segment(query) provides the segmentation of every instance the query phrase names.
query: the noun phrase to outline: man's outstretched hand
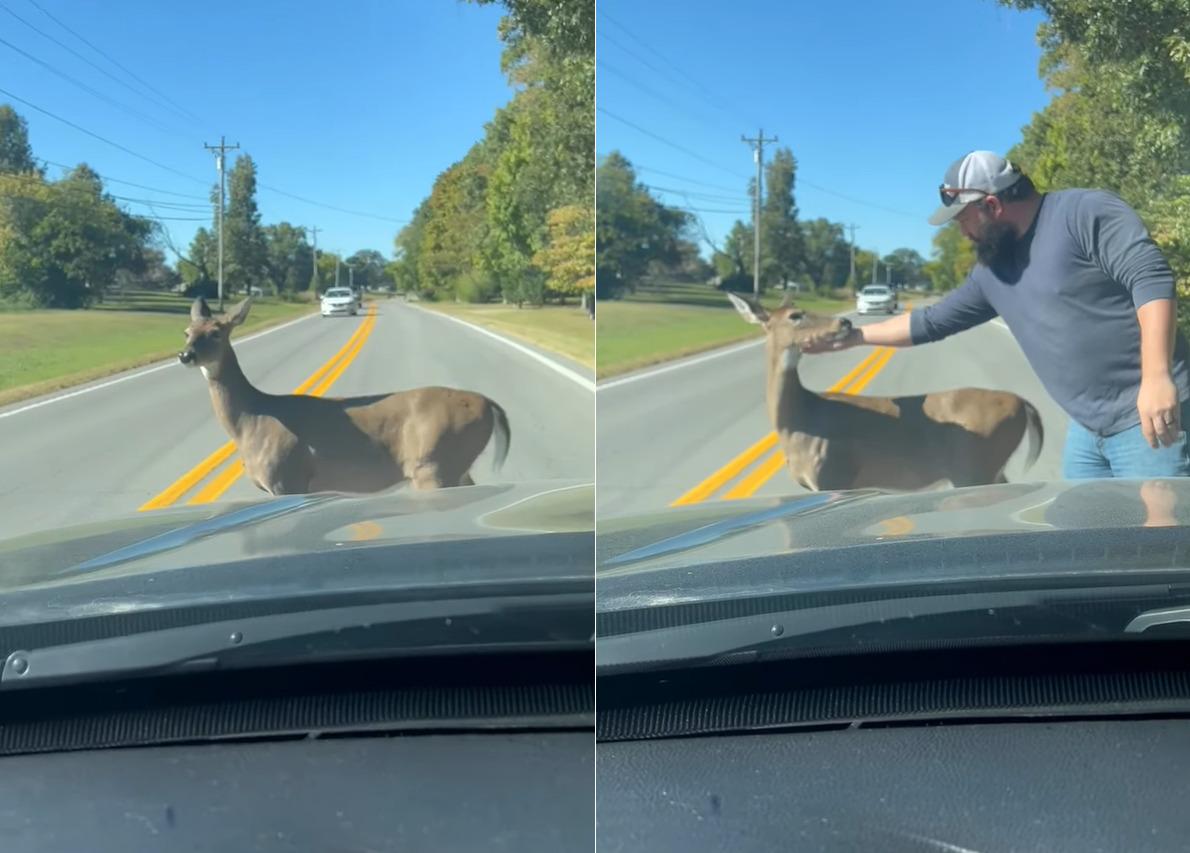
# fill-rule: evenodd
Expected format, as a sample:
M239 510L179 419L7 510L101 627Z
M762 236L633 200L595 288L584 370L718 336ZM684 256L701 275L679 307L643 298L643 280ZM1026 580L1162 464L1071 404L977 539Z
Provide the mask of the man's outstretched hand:
M864 343L860 327L853 327L845 336L839 337L826 336L802 342L799 346L800 351L805 354L814 354L841 351L863 343Z

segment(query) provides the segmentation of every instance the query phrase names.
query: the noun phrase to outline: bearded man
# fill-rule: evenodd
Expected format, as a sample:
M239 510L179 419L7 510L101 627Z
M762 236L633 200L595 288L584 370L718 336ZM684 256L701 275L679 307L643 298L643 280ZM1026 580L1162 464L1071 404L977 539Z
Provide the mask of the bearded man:
M1062 461L1065 479L1190 477L1190 450L1183 427L1190 415L1190 381L1187 338L1177 329L1174 274L1136 212L1115 193L1091 189L1069 189L1042 194L1014 163L990 151L974 151L950 166L939 190L942 205L928 221L937 227L956 220L964 236L973 242L978 262L962 285L928 307L852 330L843 340L806 343L805 353L834 351L858 345L905 347L938 341L999 316L1013 334L1046 390L1071 419Z

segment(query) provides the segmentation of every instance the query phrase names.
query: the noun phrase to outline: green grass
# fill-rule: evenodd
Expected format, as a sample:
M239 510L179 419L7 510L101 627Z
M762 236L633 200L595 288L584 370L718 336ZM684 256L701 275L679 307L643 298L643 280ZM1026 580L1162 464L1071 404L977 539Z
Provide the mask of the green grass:
M596 359L596 340L595 325L581 307L548 305L540 308L527 306L519 309L514 305L491 304L439 303L423 301L416 303L419 307L448 314L521 340L571 359L594 370Z
M664 284L641 290L622 300L602 301L597 304L596 334L598 342L596 370L597 378L605 378L759 336L760 330L742 319L723 293L709 285ZM812 313L833 314L846 310L854 304L849 300L805 297L799 300L795 295L796 304ZM781 295L765 295L761 299L762 305L773 309L781 303Z
M0 406L49 393L172 357L178 352L192 301L176 294L131 293L125 299L111 301L83 311L43 310L0 313ZM258 296L244 325L236 333L240 337L317 310L317 305L289 303ZM225 298L225 308L238 300Z

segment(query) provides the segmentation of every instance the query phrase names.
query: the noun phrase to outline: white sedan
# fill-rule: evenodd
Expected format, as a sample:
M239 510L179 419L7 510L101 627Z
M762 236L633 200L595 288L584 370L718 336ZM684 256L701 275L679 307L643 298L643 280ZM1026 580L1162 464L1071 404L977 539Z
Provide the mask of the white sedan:
M858 314L882 313L891 314L895 313L897 306L895 295L890 287L881 285L870 285L862 289L857 296L856 310Z
M358 301L356 295L348 288L330 288L322 295L321 304L321 313L323 317L338 315L357 315Z

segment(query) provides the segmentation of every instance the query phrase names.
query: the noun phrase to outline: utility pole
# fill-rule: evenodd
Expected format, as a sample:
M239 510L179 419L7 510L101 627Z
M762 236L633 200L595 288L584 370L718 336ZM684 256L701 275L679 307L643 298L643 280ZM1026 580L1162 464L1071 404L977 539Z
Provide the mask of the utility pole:
M336 252L336 265L335 286L339 287L340 282L340 278L341 256Z
M218 295L219 311L224 311L224 207L226 191L225 184L225 159L226 151L239 149L239 144L230 146L226 144L225 137L221 136L221 140L219 146L206 145L204 142L204 148L209 151L217 152L217 168L219 172L220 182L218 214Z
M312 251L313 265L312 278L311 282L316 296L320 283L318 279L318 271L317 238L317 234L320 228L313 226L310 229L312 236L312 243L313 253Z
M763 154L765 144L779 141L777 137L765 138L761 128L758 138L752 139L741 136L742 141L754 147L754 156L757 166L756 191L754 217L754 297L759 300L760 288L760 237L761 203L763 192Z
M880 264L878 252L874 251L873 264L872 284L874 285L877 284L877 272Z
M855 253L856 249L855 240L855 231L858 226L854 224L847 226L850 232L850 279L854 288L858 289L858 283L856 279L856 260Z

